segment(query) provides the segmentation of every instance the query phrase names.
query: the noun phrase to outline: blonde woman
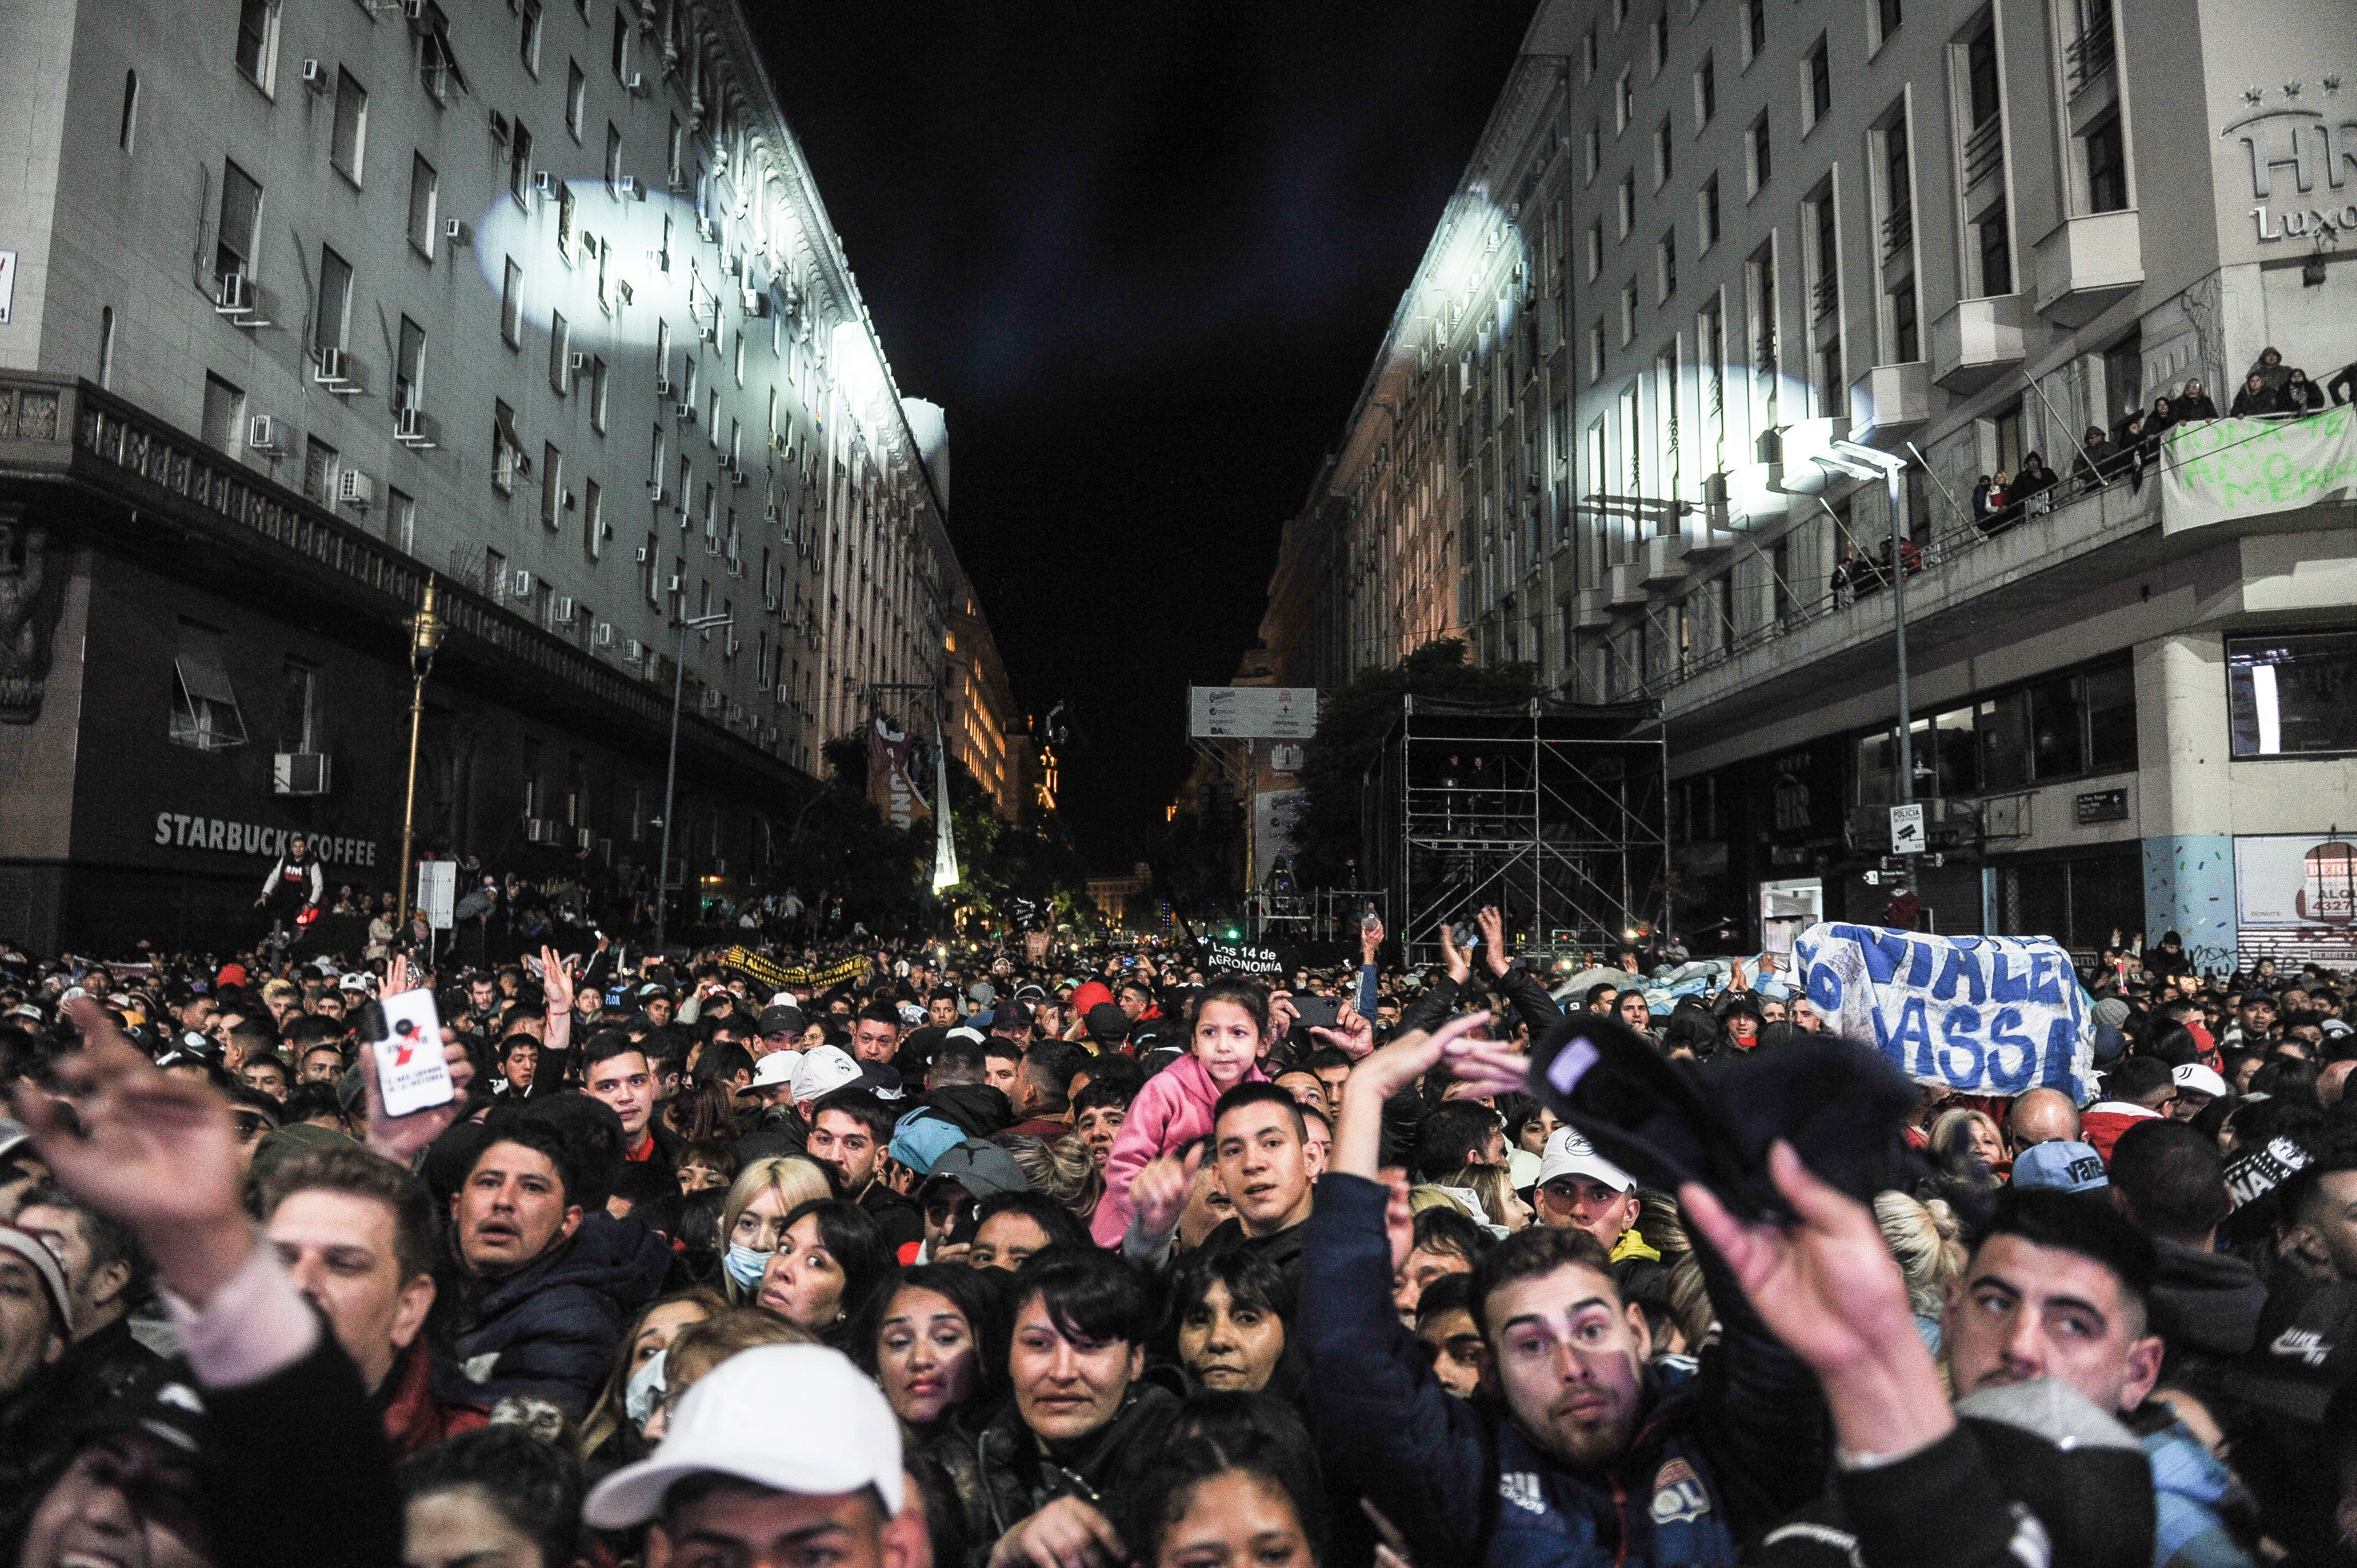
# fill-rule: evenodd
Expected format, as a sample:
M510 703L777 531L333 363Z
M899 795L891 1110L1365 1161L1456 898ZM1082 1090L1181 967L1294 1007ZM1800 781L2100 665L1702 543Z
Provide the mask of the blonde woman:
M1077 1134L1068 1134L1052 1142L1028 1134L1006 1135L1002 1144L1035 1189L1053 1198L1087 1224L1104 1191L1103 1178L1092 1151Z
M786 1218L802 1204L832 1196L832 1188L823 1166L802 1155L777 1155L757 1160L737 1175L721 1211L717 1240L723 1251L723 1289L731 1305L750 1305L757 1297L769 1260L782 1237Z
M665 1351L664 1389L642 1431L644 1441L651 1447L659 1444L667 1427L668 1417L688 1388L726 1359L743 1350L768 1344L819 1344L818 1337L766 1311L748 1307L730 1309L681 1329Z
M1993 1174L2007 1168L2006 1141L1996 1122L1983 1111L1959 1107L1942 1112L1932 1123L1930 1139L1933 1153L1944 1160L1969 1155Z
M1962 1278L1967 1261L1955 1216L1945 1200L1921 1201L1896 1190L1878 1193L1873 1206L1885 1242L1901 1268L1918 1335L1937 1358L1943 1345L1943 1318L1950 1288Z
M1490 1222L1511 1233L1525 1228L1534 1219L1534 1211L1514 1189L1508 1168L1502 1165L1471 1165L1463 1167L1448 1179L1448 1186L1471 1190L1479 1198Z

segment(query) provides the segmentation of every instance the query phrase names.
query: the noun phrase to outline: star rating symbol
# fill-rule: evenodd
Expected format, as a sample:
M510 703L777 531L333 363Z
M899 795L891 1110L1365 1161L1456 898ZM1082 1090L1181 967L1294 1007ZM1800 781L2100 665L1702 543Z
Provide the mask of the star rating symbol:
M2264 90L2256 87L2250 87L2244 90L2242 96L2244 102L2255 107L2264 101Z
M2301 92L2303 84L2297 81L2285 83L2283 91L2287 99L2298 99Z

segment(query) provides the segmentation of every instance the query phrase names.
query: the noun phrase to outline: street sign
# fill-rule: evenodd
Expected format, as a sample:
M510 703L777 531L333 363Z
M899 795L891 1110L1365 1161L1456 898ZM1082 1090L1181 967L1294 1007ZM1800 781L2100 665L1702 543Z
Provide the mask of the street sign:
M426 912L430 929L447 930L453 928L456 897L457 864L451 860L420 862L417 867L416 895L418 907Z
M1319 695L1316 688L1266 687L1189 687L1189 739L1241 738L1302 741L1314 737Z
M1894 805L1890 811L1891 852L1895 854L1916 854L1923 853L1927 847L1924 822L1924 808L1921 802Z

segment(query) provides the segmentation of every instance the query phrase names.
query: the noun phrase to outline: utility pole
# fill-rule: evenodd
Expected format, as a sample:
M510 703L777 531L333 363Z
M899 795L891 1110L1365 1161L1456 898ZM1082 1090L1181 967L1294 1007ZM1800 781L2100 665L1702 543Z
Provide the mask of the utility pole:
M406 620L413 685L396 915L399 929L408 930L412 915L411 896L414 873L414 805L422 727L423 693L436 650L447 634L447 625L437 614L436 580L430 572L425 578L417 611Z
M677 746L683 698L685 639L690 630L705 631L733 626L733 618L724 613L694 618L679 617L674 623L677 632L674 681L658 869L655 918L655 945L659 953L666 947L669 883L675 791Z

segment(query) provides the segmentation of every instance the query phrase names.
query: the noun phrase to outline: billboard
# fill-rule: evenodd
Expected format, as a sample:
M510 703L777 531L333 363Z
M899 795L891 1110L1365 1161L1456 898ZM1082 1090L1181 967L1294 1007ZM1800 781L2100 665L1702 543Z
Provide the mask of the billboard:
M2238 836L2234 841L2237 918L2242 929L2300 934L2315 939L2357 938L2357 844L2341 837L2320 834Z
M1312 738L1316 728L1318 693L1314 687L1189 687L1189 739L1262 739L1299 741Z

